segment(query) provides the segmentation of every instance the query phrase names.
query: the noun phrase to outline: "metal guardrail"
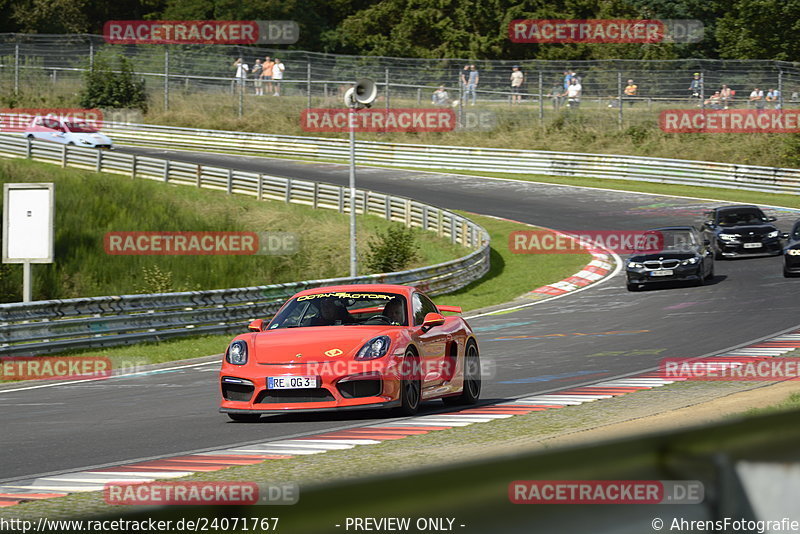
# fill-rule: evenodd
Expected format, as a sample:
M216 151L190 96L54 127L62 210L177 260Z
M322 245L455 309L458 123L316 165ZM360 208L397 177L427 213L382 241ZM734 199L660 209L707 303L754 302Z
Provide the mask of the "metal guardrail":
M631 156L517 150L458 146L437 146L357 141L358 162L390 166L567 176L652 182L776 193L800 194L800 169L781 168L713 162ZM347 139L303 137L144 125L116 125L106 124L105 130L116 142L162 148L211 150L259 155L291 154L303 158L344 160L349 157Z
M0 354L40 354L72 349L116 345L179 336L229 332L241 329L249 320L274 314L286 298L305 288L348 283L393 283L415 285L433 296L461 288L483 276L490 267L489 235L482 227L457 214L407 198L359 189L355 205L357 213L368 213L428 231L475 250L461 259L405 271L347 278L324 279L244 288L161 294L94 297L7 304L0 304ZM19 135L1 134L0 139L0 156L25 158L68 166L127 175L132 178L147 179L214 189L266 199L308 205L316 209L332 209L344 213L350 211L349 190L340 186L115 152L63 145L26 139Z

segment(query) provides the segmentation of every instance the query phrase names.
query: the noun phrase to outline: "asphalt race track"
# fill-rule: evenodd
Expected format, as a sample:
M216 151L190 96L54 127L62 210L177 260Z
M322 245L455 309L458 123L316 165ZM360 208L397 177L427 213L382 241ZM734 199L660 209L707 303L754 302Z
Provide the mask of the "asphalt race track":
M482 358L490 363L492 375L484 380L483 400L495 400L550 391L656 367L661 358L698 356L732 347L797 325L800 314L800 280L782 278L780 257L716 262L716 281L704 287L677 287L628 293L621 274L593 288L502 315L480 317L470 321L478 334ZM370 411L332 415L281 415L263 419L260 424L235 424L218 411L217 361L192 367L98 381L34 388L21 385L0 388L0 415L3 431L0 435L0 483L51 473L293 436L363 424L385 415ZM395 170L359 168L358 187L416 198L443 207L502 217L563 230L640 230L663 225L695 223L703 209L722 203L668 197ZM345 165L292 163L288 161L179 152L168 152L173 159L346 185L349 173ZM787 232L798 213L785 209L767 209L768 214L777 216L779 229ZM120 147L120 151L162 155L167 151ZM441 402L426 404L424 411L441 410Z

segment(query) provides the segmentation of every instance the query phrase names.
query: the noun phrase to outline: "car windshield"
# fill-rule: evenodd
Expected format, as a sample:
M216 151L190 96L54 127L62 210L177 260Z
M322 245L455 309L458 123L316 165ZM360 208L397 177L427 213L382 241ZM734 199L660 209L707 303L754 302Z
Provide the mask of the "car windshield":
M302 295L293 299L272 319L267 330L286 328L321 326L345 326L378 325L407 326L406 300L404 296L397 293L345 291Z
M77 133L96 133L97 129L85 122L65 122L66 127L70 132Z
M646 232L641 239L637 240L637 246L635 252L642 253L652 253L664 251L686 251L694 249L698 244L691 231L685 230L655 230Z
M732 226L752 224L760 224L764 222L766 217L760 209L756 208L746 208L742 209L719 211L718 218L720 226Z

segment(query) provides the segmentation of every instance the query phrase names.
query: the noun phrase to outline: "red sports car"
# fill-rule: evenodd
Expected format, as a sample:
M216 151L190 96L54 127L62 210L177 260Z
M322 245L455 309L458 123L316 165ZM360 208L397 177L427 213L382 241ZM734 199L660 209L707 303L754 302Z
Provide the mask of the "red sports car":
M470 327L461 316L443 316L442 312L462 312L458 306L437 306L424 294L412 287L397 285L346 285L305 290L292 297L267 324L259 319L249 324L251 332L236 336L226 351L220 374L222 400L220 410L235 421L249 422L258 420L262 414L284 413L288 411L316 411L373 408L395 408L403 415L415 414L422 400L441 399L448 404L474 404L479 397L481 384L478 344Z

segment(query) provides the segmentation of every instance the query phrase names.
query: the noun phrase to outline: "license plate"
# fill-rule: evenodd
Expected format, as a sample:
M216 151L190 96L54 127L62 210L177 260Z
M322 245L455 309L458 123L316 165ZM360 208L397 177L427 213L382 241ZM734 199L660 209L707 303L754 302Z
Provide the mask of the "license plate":
M762 247L762 243L744 243L743 246L745 248L760 248Z
M663 276L669 276L673 275L673 270L667 269L663 269L661 270L657 270L651 271L650 275L654 277Z
M317 388L317 376L284 376L282 377L267 377L267 389L296 389Z

